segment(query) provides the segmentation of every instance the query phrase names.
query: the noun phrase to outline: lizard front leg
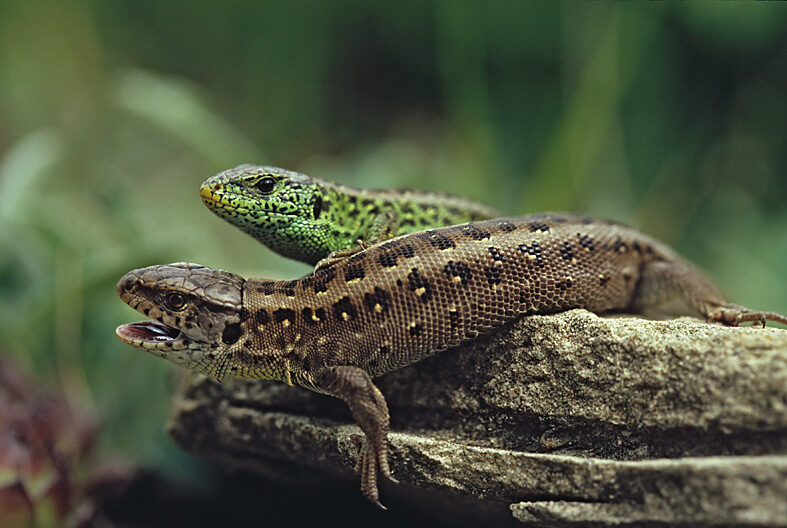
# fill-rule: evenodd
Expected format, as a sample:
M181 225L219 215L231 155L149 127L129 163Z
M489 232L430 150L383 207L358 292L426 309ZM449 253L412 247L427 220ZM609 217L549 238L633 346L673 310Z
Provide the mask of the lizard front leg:
M386 210L376 215L371 223L363 233L363 238L356 239L357 245L353 247L346 249L334 251L317 263L314 268L314 273L320 269L332 266L339 261L351 256L367 248L371 245L391 238L395 235L399 225L399 216L394 210Z
M321 369L315 377L317 388L346 401L354 419L365 435L357 467L361 473L361 489L364 496L379 507L385 509L379 500L377 481L378 472L393 482L397 482L392 476L388 461L388 450L387 437L389 429L389 414L385 398L373 383L368 373L361 368L349 366L338 366Z
M314 267L313 272L317 272L318 270L332 266L338 262L368 248L370 246L361 239L356 240L357 245L352 248L334 251L319 261Z
M387 209L377 214L367 228L364 234L364 241L371 244L389 239L395 236L400 224L399 214L395 211L391 209Z

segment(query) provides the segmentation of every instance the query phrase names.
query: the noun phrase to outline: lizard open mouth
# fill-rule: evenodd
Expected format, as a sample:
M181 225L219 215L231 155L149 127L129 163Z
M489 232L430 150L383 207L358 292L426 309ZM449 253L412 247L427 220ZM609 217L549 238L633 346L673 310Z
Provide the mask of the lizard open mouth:
M121 340L127 343L138 347L150 349L173 348L181 348L184 338L183 334L179 329L154 321L143 321L139 322L121 325L117 327L116 334Z

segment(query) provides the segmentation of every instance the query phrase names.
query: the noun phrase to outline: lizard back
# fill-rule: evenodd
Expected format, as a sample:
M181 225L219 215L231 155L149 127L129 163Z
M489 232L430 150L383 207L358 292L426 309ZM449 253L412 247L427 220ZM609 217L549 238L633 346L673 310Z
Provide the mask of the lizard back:
M374 376L408 365L525 314L544 314L580 307L599 312L625 309L632 301L644 261L676 258L667 247L638 232L611 222L570 215L542 214L522 217L490 220L404 235L369 248L300 280L280 282L247 279L244 292L244 306L248 311L244 334L249 338L236 348L251 366L258 364L260 354L277 363L278 378L311 386L307 374L322 367L341 364L361 367Z

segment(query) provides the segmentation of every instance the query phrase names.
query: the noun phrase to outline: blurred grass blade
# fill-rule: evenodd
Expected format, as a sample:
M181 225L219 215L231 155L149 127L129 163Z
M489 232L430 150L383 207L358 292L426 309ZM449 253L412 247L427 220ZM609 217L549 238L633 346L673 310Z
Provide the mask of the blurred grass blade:
M122 73L117 76L111 95L112 100L121 108L155 125L175 137L219 167L229 167L244 162L257 162L263 159L262 153L244 136L210 110L197 91L187 80L174 77L168 77L140 70L130 70Z
M665 10L663 6L647 6L630 10L614 3L605 17L593 50L575 49L572 38L577 29L573 25L584 23L585 19L576 17L572 10L566 33L569 43L566 47L567 57L583 57L573 60L566 59L566 63L584 64L584 69L579 73L577 82L566 102L566 108L532 173L529 193L523 198L521 209L566 210L576 207L575 200L580 197L583 185L590 176L592 168L607 141L619 112L621 102L626 95L636 72L642 66L643 56L653 44Z
M52 167L62 160L65 151L61 135L56 129L46 128L32 132L15 143L0 161L0 194L3 198L3 206L0 210L0 220L11 222L19 222L28 213L34 213L35 209L27 206L31 203L31 197L38 182Z

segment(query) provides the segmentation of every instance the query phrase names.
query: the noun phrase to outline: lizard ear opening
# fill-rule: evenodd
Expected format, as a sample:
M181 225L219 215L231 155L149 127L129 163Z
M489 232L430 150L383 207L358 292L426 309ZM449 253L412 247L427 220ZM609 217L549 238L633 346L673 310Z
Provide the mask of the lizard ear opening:
M242 335L243 331L239 323L233 323L227 325L224 329L222 333L222 342L227 345L233 345Z
M322 211L322 198L318 196L315 201L314 203L313 210L313 216L315 220L318 219Z

